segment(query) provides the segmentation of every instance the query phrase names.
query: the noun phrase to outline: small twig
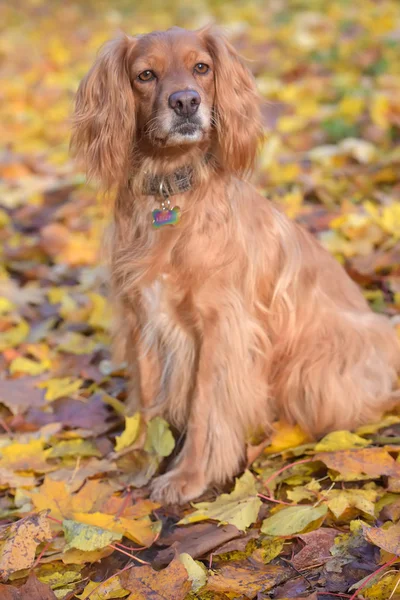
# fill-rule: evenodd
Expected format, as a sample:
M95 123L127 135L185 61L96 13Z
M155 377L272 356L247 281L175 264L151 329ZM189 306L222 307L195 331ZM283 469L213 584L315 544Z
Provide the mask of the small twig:
M266 480L263 484L266 487L268 487L268 483L274 479L286 470L301 464L303 464L311 462L315 462L315 458L307 458L309 459L305 459L286 465L274 473L269 477Z
M387 562L378 569L371 574L355 592L350 598L350 600L355 600L359 594L375 576L386 568L390 566L395 562L399 560L399 556L395 556L394 558Z
M64 523L60 520L53 517L49 515L47 515L47 517L48 519L61 525Z
M317 591L317 595L326 595L343 598L350 598L350 595L341 593L323 592Z
M314 591L316 591L316 589L313 583L302 573L295 567L294 566L291 561L282 557L280 557L281 560L285 562L302 578L307 582L310 588Z
M81 457L82 456L78 456L74 470L68 482L68 484L71 484L76 476L77 473L80 467Z
M109 544L109 547L112 548L117 551L140 563L145 565L149 565L150 563L141 559L130 553L129 553L122 549L112 544Z
M31 568L31 570L35 569L36 567L39 563L45 552L49 547L52 543L54 539L58 536L58 533L56 533L52 538L51 540L47 542L33 564Z
M129 502L132 498L132 490L129 490L121 505L116 514L116 518L118 518L122 515L124 511L127 507L129 503Z
M212 567L213 557L213 553L211 553L209 559L209 569L210 571Z
M296 504L290 503L283 501L281 501L269 496L266 496L260 493L258 493L257 496L263 499L274 503L281 504L289 506L296 506Z

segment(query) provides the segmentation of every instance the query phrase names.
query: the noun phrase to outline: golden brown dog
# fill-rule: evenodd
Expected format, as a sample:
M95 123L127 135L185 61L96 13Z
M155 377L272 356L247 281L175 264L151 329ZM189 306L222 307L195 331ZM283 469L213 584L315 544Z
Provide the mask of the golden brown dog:
M253 165L262 130L260 123L260 105L253 78L231 45L218 33L208 28L195 32L175 28L135 38L124 36L106 45L80 86L77 97L72 145L85 162L88 174L100 180L105 188L117 187L111 245L113 294L118 320L115 331L116 352L127 361L130 373L129 410L141 410L145 416L160 414L186 435L184 445L171 470L153 481L153 497L166 502L182 502L199 496L211 482L222 483L238 472L244 460L246 435L261 426L268 432L277 416L298 424L315 437L335 428L350 428L374 419L393 402L393 388L399 363L398 343L388 320L371 312L357 287L338 264L311 235L285 217L277 207L260 195L244 178Z

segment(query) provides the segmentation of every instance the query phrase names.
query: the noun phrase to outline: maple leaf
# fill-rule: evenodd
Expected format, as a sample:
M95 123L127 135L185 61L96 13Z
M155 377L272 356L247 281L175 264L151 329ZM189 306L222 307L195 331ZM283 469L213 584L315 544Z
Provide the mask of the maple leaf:
M213 502L194 503L196 511L178 522L181 525L208 519L216 520L222 523L229 523L235 526L240 530L244 530L256 521L261 504L261 500L258 498L253 475L248 470L239 478L236 481L234 490L229 494L222 494Z

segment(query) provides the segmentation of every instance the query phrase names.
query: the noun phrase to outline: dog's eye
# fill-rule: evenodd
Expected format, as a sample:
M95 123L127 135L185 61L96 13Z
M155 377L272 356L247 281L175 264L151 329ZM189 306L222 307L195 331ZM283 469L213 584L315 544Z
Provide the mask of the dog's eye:
M209 67L207 64L203 63L197 63L194 68L194 71L199 74L203 75L207 73L209 71Z
M153 71L149 70L146 70L144 71L138 75L138 79L143 82L147 82L152 80L155 79L155 75Z

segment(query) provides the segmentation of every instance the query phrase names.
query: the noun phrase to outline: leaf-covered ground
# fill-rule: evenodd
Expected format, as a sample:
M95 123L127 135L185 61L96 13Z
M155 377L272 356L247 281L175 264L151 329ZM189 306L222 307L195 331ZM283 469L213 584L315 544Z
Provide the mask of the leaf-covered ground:
M227 490L212 490L193 507L162 507L149 500L146 484L175 446L168 424L156 418L145 432L138 416L124 419L125 378L122 366L111 366L109 347L110 312L106 300L105 273L98 250L108 204L89 187L68 156L69 119L74 93L100 44L121 29L133 34L174 25L197 27L213 19L228 26L235 44L249 60L264 99L266 138L256 182L267 196L281 202L290 216L308 227L350 272L375 310L385 312L396 322L400 301L400 6L397 0L341 0L199 1L193 4L171 0L155 3L28 0L0 3L0 228L1 250L0 287L0 600L108 599L207 600L286 598L395 600L400 598L400 414L387 415L383 421L355 432L335 432L316 444L310 443L298 429L279 424L267 448L249 446L249 469Z

